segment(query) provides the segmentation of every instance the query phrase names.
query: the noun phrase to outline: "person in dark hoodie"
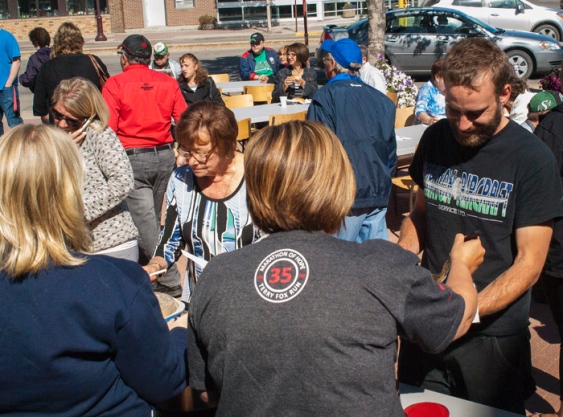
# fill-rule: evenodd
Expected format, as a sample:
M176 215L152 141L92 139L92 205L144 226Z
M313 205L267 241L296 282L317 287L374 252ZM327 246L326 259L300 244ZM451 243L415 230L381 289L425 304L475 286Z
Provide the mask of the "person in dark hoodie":
M35 88L35 81L40 68L46 62L50 59L51 48L49 47L51 40L49 33L44 27L36 27L28 33L29 38L36 50L34 54L30 56L25 72L19 76L19 80L21 85L29 88L33 93Z
M546 298L559 333L560 339L563 340L563 218L559 217L554 220L553 232L547 257L540 279ZM534 132L550 149L554 154L559 170L561 180L563 185L563 106L561 94L542 92L543 96L541 101L543 109L551 111L541 119ZM560 345L559 367L560 379L559 389L560 402L558 411L554 414L548 416L563 416L563 383L561 379L563 372L563 350ZM530 103L535 102L533 97Z
M212 101L224 104L221 95L213 79L209 77L207 71L200 66L198 58L194 55L190 53L186 53L180 57L181 73L178 78L180 89L187 105L203 101Z

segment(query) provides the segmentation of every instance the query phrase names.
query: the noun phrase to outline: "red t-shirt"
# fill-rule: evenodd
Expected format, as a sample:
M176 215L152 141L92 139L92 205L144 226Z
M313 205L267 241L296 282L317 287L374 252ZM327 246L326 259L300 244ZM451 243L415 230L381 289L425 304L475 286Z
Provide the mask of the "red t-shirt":
M172 118L176 122L187 107L176 80L168 75L149 69L147 65L134 64L128 66L123 73L110 77L104 86L102 94L109 108L110 114L109 125L116 133L125 149L132 148L143 148L159 146L172 142L173 140L170 130Z

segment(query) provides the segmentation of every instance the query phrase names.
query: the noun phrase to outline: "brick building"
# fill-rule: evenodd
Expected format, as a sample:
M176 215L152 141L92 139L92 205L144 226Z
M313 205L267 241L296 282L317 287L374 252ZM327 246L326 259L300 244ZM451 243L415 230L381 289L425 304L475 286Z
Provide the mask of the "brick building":
M221 25L264 25L266 21L266 0L99 0L104 33L121 33L139 31L145 28L172 27L197 27L201 16L209 16ZM52 35L63 21L71 21L77 25L85 35L97 34L97 23L95 17L95 0L0 0L0 27L9 31L19 40L26 40L29 30L37 26L44 26ZM344 4L350 0L307 0L307 15L309 19L324 20L324 16L336 16L342 14ZM272 22L290 21L303 16L302 0L271 0ZM364 13L365 0L352 1L358 13Z

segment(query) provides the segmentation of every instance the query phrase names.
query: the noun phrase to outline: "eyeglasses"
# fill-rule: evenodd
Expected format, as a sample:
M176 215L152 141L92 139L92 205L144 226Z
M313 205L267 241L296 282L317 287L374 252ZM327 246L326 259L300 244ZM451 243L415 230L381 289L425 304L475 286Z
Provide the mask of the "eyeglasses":
M193 157L195 159L199 162L206 162L214 151L215 151L215 147L214 147L205 153L199 153L188 151L184 151L178 150L178 154L184 158L186 159L186 161Z
M326 56L322 58L323 63L324 62L328 62L333 60L332 59L328 57L326 57Z
M82 126L85 120L81 120L70 118L53 109L51 109L53 116L53 118L57 121L59 121L64 120L68 126L71 130L77 130Z
M161 60L167 57L165 56L167 55L154 55L154 60Z

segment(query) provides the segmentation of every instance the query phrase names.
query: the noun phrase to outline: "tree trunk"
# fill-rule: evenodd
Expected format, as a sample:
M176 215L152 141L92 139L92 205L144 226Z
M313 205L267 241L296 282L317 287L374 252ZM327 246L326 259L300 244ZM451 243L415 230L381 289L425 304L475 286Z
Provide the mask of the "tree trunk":
M379 55L385 55L384 46L386 22L385 15L386 9L385 4L385 0L366 0L366 4L368 15L368 21L369 25L368 34L368 41L369 61L373 66L377 61Z

